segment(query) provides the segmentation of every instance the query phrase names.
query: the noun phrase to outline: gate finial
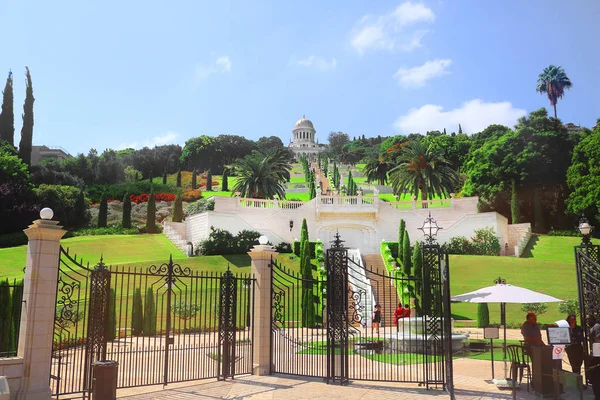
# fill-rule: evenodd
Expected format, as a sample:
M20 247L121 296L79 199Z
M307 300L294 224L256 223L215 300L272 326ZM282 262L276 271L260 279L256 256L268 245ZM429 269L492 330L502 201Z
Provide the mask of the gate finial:
M336 230L335 239L335 240L331 242L332 244L331 248L343 248L345 247L341 244L345 242L346 241L342 240L339 234L339 230Z

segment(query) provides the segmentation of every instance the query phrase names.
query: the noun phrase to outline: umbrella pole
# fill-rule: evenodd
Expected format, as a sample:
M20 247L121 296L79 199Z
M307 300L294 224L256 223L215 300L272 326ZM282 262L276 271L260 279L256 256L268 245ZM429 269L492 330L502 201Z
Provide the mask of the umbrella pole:
M506 313L505 311L506 303L501 303L501 324L503 325L504 337L503 349L504 371L504 378L507 379L507 370L506 349Z

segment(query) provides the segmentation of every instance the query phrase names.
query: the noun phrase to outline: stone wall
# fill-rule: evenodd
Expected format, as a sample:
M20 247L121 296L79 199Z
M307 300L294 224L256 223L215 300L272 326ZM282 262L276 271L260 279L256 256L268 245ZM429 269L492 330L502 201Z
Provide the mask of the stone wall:
M6 376L11 394L10 399L16 399L16 395L19 389L21 384L21 380L23 365L23 357L11 357L9 358L0 358L0 376Z
M508 225L508 232L509 238L508 242L509 248L509 253L505 255L513 255L517 257L520 257L528 243L531 236L531 223L522 223L518 224L514 224Z

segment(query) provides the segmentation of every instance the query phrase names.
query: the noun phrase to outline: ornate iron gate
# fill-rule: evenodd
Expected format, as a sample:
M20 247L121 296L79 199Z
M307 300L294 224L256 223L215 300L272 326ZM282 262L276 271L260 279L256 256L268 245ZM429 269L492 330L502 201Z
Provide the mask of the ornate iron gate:
M351 380L364 380L410 382L430 387L452 389L451 333L448 258L437 245L424 246L423 256L424 266L422 276L406 276L399 271L378 271L364 267L361 260L353 260L338 235L326 255L327 280L303 278L276 263L272 263L272 357L273 373L322 377L325 381L346 384ZM302 323L302 290L308 286L314 296L314 309L322 315L312 324ZM409 305L414 315L396 321L395 315L405 316L406 310L395 313L398 304ZM373 322L373 312L376 304L380 306L381 320L377 328Z
M251 276L234 274L229 270L224 274L194 272L173 262L172 258L166 263L145 268L135 267L106 267L101 261L94 269L84 265L61 248L54 336L53 363L51 371L51 387L55 396L78 394L85 398L91 391L91 363L96 360L113 360L119 363L117 388L169 383L208 378L225 378L251 373L252 366L253 316L254 280Z
M581 323L584 333L584 352L586 359L590 352L592 344L589 337L590 331L596 319L600 318L600 246L594 245L590 242L589 237L584 237L581 245L575 247L575 256L577 271L579 302ZM586 373L586 379L588 378Z

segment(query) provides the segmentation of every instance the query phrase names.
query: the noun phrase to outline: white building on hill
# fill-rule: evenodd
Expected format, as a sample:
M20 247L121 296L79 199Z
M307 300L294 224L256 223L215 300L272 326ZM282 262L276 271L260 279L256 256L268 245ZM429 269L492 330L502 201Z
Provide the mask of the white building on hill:
M304 116L304 117L296 122L293 131L292 129L293 138L289 145L289 149L293 151L295 158L299 158L300 154L305 154L310 159L316 159L317 154L321 151L322 147L318 144L318 140L315 142L316 131L312 122Z

